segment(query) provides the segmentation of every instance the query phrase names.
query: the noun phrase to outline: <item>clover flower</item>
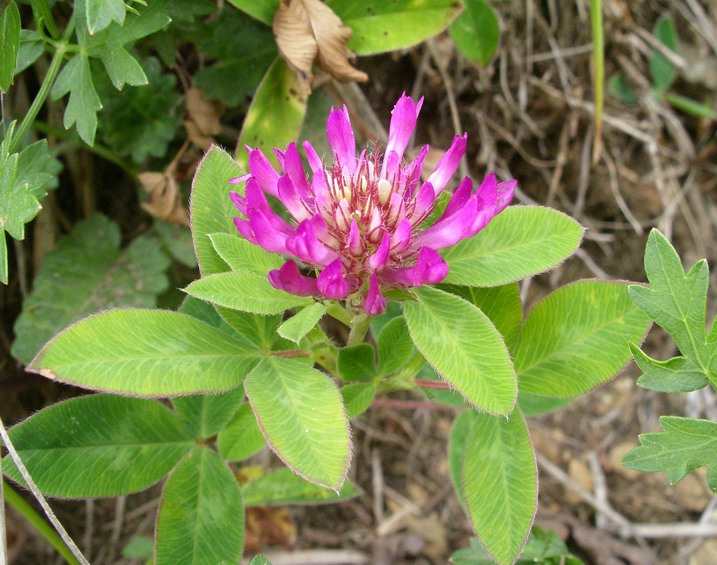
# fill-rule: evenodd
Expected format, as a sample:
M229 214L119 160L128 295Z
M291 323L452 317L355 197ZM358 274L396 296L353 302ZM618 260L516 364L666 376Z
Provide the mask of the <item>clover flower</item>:
M327 124L327 137L334 159L330 165L321 159L308 141L302 143L312 175L307 177L296 143L292 143L283 151L274 149L284 174L279 174L260 150L248 148L248 174L228 181L232 183L246 182L244 197L232 191L231 200L245 218L234 218L238 231L250 242L270 252L290 257L281 268L269 272L269 280L274 287L296 295L345 300L372 316L385 311L387 302L381 290L435 284L447 277L449 267L438 252L476 234L510 203L516 184L514 180L498 183L494 175L488 175L474 193L471 179L466 177L452 194L443 213L432 223L426 221L439 203L439 197L454 174L465 151L468 134L454 137L452 144L425 182L421 183L421 173L429 145L423 146L414 162L404 163L403 156L414 130L423 99L416 103L404 94L393 108L388 139L384 152L363 150L357 158L355 138L346 108L330 111ZM267 195L279 199L292 218L288 222L272 210Z

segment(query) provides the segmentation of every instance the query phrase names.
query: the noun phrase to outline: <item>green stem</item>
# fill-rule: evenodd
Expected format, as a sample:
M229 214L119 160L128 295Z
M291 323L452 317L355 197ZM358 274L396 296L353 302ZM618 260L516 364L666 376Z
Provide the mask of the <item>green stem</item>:
M53 546L70 565L79 565L79 561L74 557L72 553L52 527L36 512L34 508L17 493L7 482L3 481L4 496L6 501L26 519L44 539Z
M346 346L350 346L362 343L364 340L370 325L370 317L363 313L353 315L349 325L350 331Z
M310 348L309 352L312 359L318 364L334 376L338 376L336 356L337 358L337 350L335 346L328 337L317 324L305 337Z
M74 30L75 25L73 16L68 23L61 41L57 43L56 50L49 67L38 92L29 109L15 133L9 147L9 152L12 153L16 150L37 116L47 97L58 74L68 48L68 40Z
M602 0L591 0L590 5L590 10L591 28L593 44L593 75L594 98L595 107L594 120L595 128L593 150L593 162L597 162L599 158L601 149L601 142L602 122L604 102L604 44L603 13Z
M352 319L351 314L340 304L334 301L328 304L327 310L327 314L348 326L350 326Z

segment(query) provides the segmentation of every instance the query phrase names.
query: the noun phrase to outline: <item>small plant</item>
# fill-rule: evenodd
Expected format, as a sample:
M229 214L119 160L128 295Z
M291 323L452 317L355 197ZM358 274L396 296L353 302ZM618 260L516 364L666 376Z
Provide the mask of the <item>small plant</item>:
M655 50L650 59L650 67L652 87L651 93L657 100L663 100L678 109L693 116L711 119L717 119L717 113L711 107L693 99L673 92L669 90L677 78L677 72L673 64L663 55ZM673 52L677 52L678 38L677 33L673 20L665 14L659 18L654 27L653 32L654 37L668 49ZM611 94L625 103L632 105L638 104L638 98L623 75L618 73L612 76L608 83L608 87Z
M635 345L631 345L635 361L643 373L636 383L644 388L659 392L672 393L696 391L709 385L715 388L717 384L717 331L714 323L708 334L706 330L706 303L710 271L705 260L698 261L685 275L679 256L665 237L656 229L650 233L645 253L645 268L650 286L630 286L629 292L636 305L673 337L682 355L665 361L659 361L649 357ZM707 482L712 492L717 492L717 422L673 416L663 416L659 419L664 431L657 433L648 433L640 436L641 445L628 453L623 460L623 465L631 469L650 472L667 471L668 480L674 484L699 467L707 466Z
M419 181L426 146L415 162L404 164L402 158L421 106L404 95L395 106L386 150L357 153L346 109L330 112L326 131L332 156L321 158L308 143L304 145L312 174L307 177L295 143L275 153L282 172L258 149L250 149L246 174L229 155L214 146L200 164L192 187L192 234L202 277L184 289L189 295L179 312L124 308L93 315L67 328L46 345L28 367L49 378L106 393L80 397L46 408L11 430L11 440L40 489L49 495L73 498L110 496L142 490L166 476L156 531L156 563L237 561L243 552L243 507L285 499L335 501L359 494L346 477L352 454L349 420L369 408L375 396L405 389L455 389L466 408L454 422L449 449L451 473L459 496L486 551L501 564L517 560L531 527L537 504L537 468L524 416L562 405L614 376L629 359L628 342L642 340L649 320L629 299L625 282L581 281L557 290L535 306L524 321L516 280L550 269L574 252L584 231L573 219L546 207L508 206L516 181L499 182L490 174L475 192L468 178L451 195L444 190L466 148L466 136L459 136L426 182ZM227 463L242 462L266 442L288 468L240 485ZM327 333L322 318L330 316L350 329L346 343ZM23 481L13 462L6 457L4 469L12 479ZM172 397L172 409L150 397ZM237 191L229 198L229 180Z

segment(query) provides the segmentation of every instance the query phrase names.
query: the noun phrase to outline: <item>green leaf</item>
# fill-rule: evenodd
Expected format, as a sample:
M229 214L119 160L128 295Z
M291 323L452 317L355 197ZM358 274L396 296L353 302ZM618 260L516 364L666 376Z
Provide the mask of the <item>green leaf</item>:
M144 61L147 76L137 62L132 59L145 79L129 83L144 85L125 89L122 95L118 97L115 88L121 88L113 77L114 87L105 80L97 81L98 91L105 103L99 126L100 134L104 142L118 154L131 156L135 162L142 163L149 157L164 157L181 121L176 111L182 97L176 92L176 77L171 73L162 73L160 64L157 59L150 57ZM108 72L112 78L112 73L108 67Z
M230 270L215 250L208 236L223 233L236 236L237 231L232 218L238 214L229 196L230 186L227 181L240 175L244 172L228 154L214 145L199 164L193 181L190 205L191 226L195 248L200 269L204 276Z
M264 447L266 443L249 404L245 403L240 406L229 423L219 433L217 439L217 446L222 457L230 461L241 461L254 455Z
M449 266L449 274L443 282L469 286L499 286L549 270L571 255L579 246L584 229L576 221L556 210L548 208L524 206L511 206L497 216L477 236L460 242L455 246L446 250L443 255Z
M18 8L14 0L10 0L0 15L0 91L6 94L13 83L14 73L17 64L20 41L21 22Z
M196 437L202 439L207 439L215 435L226 426L244 399L244 392L241 386L223 393L212 395L199 395L178 397L171 400L181 423Z
M420 391L428 398L432 401L448 406L460 407L464 408L468 406L467 401L458 391L450 389L443 389L421 388ZM425 380L438 381L443 382L438 373L427 363L419 371L415 378Z
M627 468L647 472L667 471L669 483L673 484L679 481L692 471L703 466L708 466L707 475L708 485L713 492L717 492L717 423L712 421L671 416L664 416L659 419L664 432L641 434L639 438L641 445L628 452L621 463Z
M653 51L650 61L650 67L653 85L658 92L662 92L671 86L676 77L676 71L672 64L663 56L659 52ZM676 52L677 48L677 34L674 23L669 15L663 13L656 23L652 34L664 45L671 51Z
M288 319L279 326L278 331L279 335L298 344L305 335L313 328L314 328L326 311L326 306L320 303L315 303L298 311L295 315Z
M404 302L404 312L411 338L418 349L439 374L464 396L467 400L480 409L494 414L509 414L512 410L516 399L517 389L516 375L503 339L488 318L478 308L458 297L431 287L420 287L414 290L419 302Z
M266 277L269 271L279 269L284 262L280 254L266 252L262 247L252 244L241 236L224 233L209 234L210 239L215 251L229 266L232 271L245 271Z
M510 352L514 351L519 339L522 322L522 307L519 286L516 282L511 284L495 287L471 287L451 285L441 285L440 288L457 295L478 307L491 321L502 335Z
M62 332L44 347L28 368L49 378L90 389L144 396L171 396L208 392L221 392L237 387L259 360L259 354L212 326L187 315L162 310L113 310L86 318Z
M63 122L65 129L70 129L74 124L82 140L89 145L93 145L97 127L97 112L103 107L97 94L91 74L89 62L89 57L85 51L80 51L69 60L57 78L51 92L52 100L58 100L69 92L70 96L65 110Z
M85 0L85 13L87 29L91 35L105 28L110 25L113 21L121 25L125 22L125 9L124 0Z
M98 213L89 220L78 223L73 234L62 238L55 249L45 256L43 268L35 278L33 291L23 303L23 310L15 325L16 339L12 348L13 355L27 364L52 337L64 328L93 313L113 307L152 307L156 305L156 297L167 288L168 282L164 273L170 263L157 241L145 236L138 237L124 250L120 250L120 233L118 225Z
M56 158L56 153L48 148L47 140L42 139L26 147L19 153L17 163L17 172L15 180L16 187L21 187L29 191L32 196L39 200L45 197L48 190L57 187L59 183L57 177L62 170L62 163Z
M679 256L664 236L654 228L649 235L645 253L645 271L652 286L648 287L634 285L629 288L630 295L635 304L672 335L682 354L698 366L709 378L711 353L706 345L705 316L707 290L709 281L709 273L706 261L702 260L696 263L685 276Z
M537 471L535 458L525 422L519 410L515 410L507 419L495 417L487 414L475 413L469 440L465 447L463 470L463 483L465 500L473 526L482 544L498 563L512 564L518 556L529 533L537 507Z
M155 218L153 225L153 229L158 236L165 248L173 258L189 268L197 268L197 262L192 242L191 233L189 229L183 225L166 222Z
M281 320L281 316L276 316L258 315L240 311L220 307L216 307L223 321L234 331L236 336L251 347L261 350L268 351L277 340L277 334L276 332Z
M340 390L347 413L349 419L353 419L367 410L370 406L376 394L377 388L374 383L357 383L352 385L343 386Z
M400 316L393 319L385 325L378 335L377 342L380 374L385 376L394 373L403 367L413 355L415 350L404 318Z
M271 148L276 147L282 148L296 140L301 129L307 107L306 97L300 94L301 90L296 75L281 58L277 58L269 68L258 88L244 121L236 151L237 160L245 168L247 161L246 145L262 149L272 163L277 164Z
M272 565L270 561L265 557L262 555L255 555L251 560L249 564L250 565Z
M154 540L146 536L134 535L125 545L122 550L122 557L130 559L143 559L145 560L151 558L154 552Z
M101 60L110 79L114 87L118 90L122 90L125 84L136 86L140 86L148 84L148 79L141 65L123 46L116 43L108 43L95 50L91 51L92 55L97 57Z
M461 4L453 0L396 0L389 2L378 0L366 0L359 2L352 0L330 0L326 3L342 21L344 25L352 29L353 35L348 44L349 48L360 55L366 55L385 52L410 47L445 30L459 14L462 8Z
M208 98L221 100L231 108L244 103L245 99L253 94L260 83L267 70L277 57L276 42L270 29L239 11L226 6L220 13L217 19L204 23L196 42L200 52L208 57L218 59L215 63L203 67L194 76L197 85Z
M639 100L624 76L618 73L611 77L608 82L608 91L615 97L624 103L630 105L635 105L639 104Z
M630 359L629 342L641 342L648 328L650 320L631 303L625 282L581 281L558 289L535 306L524 323L520 343L513 357L521 391L553 397L570 397L585 393L616 375Z
M244 542L244 506L239 484L226 464L211 450L204 446L196 449L178 465L169 477L164 487L156 527L156 565L174 565L182 563L238 563L242 557Z
M308 305L313 302L311 298L293 295L273 287L266 277L262 277L248 272L230 272L210 275L193 282L183 290L190 295L227 308L260 314L278 314L293 307Z
M163 477L194 444L194 439L183 427L172 412L157 401L101 394L79 397L53 405L35 414L10 430L10 437L22 460L41 491L47 495L67 498L116 496L145 489ZM14 480L19 480L19 473L7 455L3 461L3 470Z
M499 43L500 31L498 19L492 7L484 0L464 0L464 10L452 24L449 29L450 34L459 49L466 58L480 66L486 66L491 60Z
M336 489L340 488L346 477L350 456L350 443L348 423L341 398L334 384L328 376L299 361L276 357L271 357L263 360L245 381L245 390L261 428L269 444L283 462L295 472L306 479L318 485Z
M230 3L239 9L261 22L269 26L272 25L274 14L278 8L279 0L229 0Z
M462 506L465 508L465 498L463 490L463 465L465 450L467 444L471 436L471 431L474 419L472 410L465 410L459 414L453 422L450 432L448 444L448 461L451 480L458 499Z
M693 116L710 120L717 120L717 113L712 107L685 96L669 92L665 92L661 96L673 106L678 109Z
M518 403L524 416L535 416L548 413L572 402L576 399L571 397L565 398L558 398L529 393L523 391L519 391L518 398Z
M33 30L21 30L20 35L20 42L17 57L17 63L13 71L16 76L35 63L40 56L44 53L47 45L43 40L39 33Z
M375 379L377 375L375 357L376 353L374 347L367 343L361 343L351 346L342 348L338 350L337 359L337 366L340 378L346 382L365 381L371 381Z
M290 469L283 468L250 481L242 489L245 503L247 507L255 506L301 504L312 504L333 503L351 499L363 493L352 481L346 481L338 493L311 483L294 474Z
M91 51L110 43L122 46L129 44L158 31L167 26L171 21L165 11L171 0L153 0L144 8L140 8L139 14L131 14L126 17L123 25L113 23L90 38L82 25L78 25L78 38L81 46L87 47Z
M641 387L659 392L672 393L685 393L700 389L708 385L708 380L704 372L697 366L689 360L683 357L676 357L663 362L650 358L635 345L631 344L631 349L635 362L644 374L638 378L637 384Z

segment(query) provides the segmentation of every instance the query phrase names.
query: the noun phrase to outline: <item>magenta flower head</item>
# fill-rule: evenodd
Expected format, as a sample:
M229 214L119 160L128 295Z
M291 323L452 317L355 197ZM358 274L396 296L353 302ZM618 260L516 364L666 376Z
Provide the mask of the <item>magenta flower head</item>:
M346 108L330 111L327 126L327 139L333 154L333 163L324 162L307 141L303 145L312 175L307 176L296 144L292 143L283 151L274 149L284 173L278 174L260 149L249 149L248 174L229 182L246 182L245 196L231 192L231 199L244 217L234 219L238 230L246 239L270 252L289 257L282 267L269 273L269 280L273 286L293 294L343 300L371 315L380 314L387 308L383 290L439 283L448 275L448 266L437 251L477 234L512 200L516 180L498 183L494 175L489 175L474 193L471 179L465 178L454 192L441 216L430 225L426 220L439 202L439 197L454 174L465 151L467 135L455 136L451 146L426 181L421 184L421 174L428 147L424 146L414 161L407 163L402 158L414 130L423 99L416 103L404 94L393 108L388 142L383 153L364 150L357 156L354 135ZM267 196L279 199L288 212L289 221L272 211Z

